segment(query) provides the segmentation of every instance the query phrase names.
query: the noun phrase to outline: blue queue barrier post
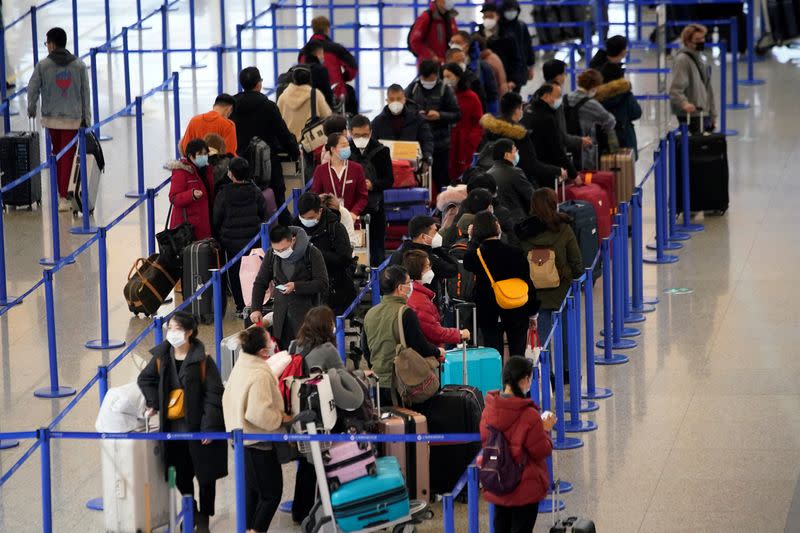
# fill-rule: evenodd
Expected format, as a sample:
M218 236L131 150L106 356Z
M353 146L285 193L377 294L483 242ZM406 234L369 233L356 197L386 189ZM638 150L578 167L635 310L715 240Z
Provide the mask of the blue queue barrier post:
M98 248L99 266L99 288L100 310L100 326L101 334L100 339L90 340L85 344L86 348L98 350L104 350L118 348L125 345L125 340L113 340L109 338L108 279L107 254L107 227L101 227L99 230Z
M194 501L192 496L185 495L187 496L182 496L182 508L183 520L182 531L191 532L195 530L194 525Z
M50 445L51 437L49 428L42 428L37 431L37 437L40 444L40 465L42 500L41 498L42 512L42 531L45 533L52 533L53 529L52 518L52 497L51 474L51 453Z
M136 146L137 168L137 186L136 190L125 194L125 198L139 198L145 194L144 150L143 141L144 132L143 131L143 113L142 106L143 102L141 97L137 96L134 100L135 104L134 108L136 129Z
M576 327L579 320L580 310L576 302L574 289L571 295L567 296L566 313L568 372L571 386L569 394L570 400L564 404L564 410L569 412L569 420L565 421L565 431L569 433L578 433L592 431L597 429L597 423L581 420L580 415L584 403L588 404L586 411L599 409L599 405L594 401L581 400L581 380L580 357L578 345L579 341Z
M678 262L678 257L674 255L666 254L667 245L665 237L666 227L665 229L666 195L666 189L664 186L665 177L663 169L662 159L666 156L664 142L662 139L654 154L655 169L654 174L655 212L656 235L654 244L648 244L647 249L656 249L656 254L647 254L643 256L643 262L653 264L666 264ZM670 243L679 245L679 243Z
M5 210L2 198L0 194L0 308L16 305L22 302L17 297L9 296L7 292L7 278L5 258L5 246L4 223Z
M541 372L540 370L541 404L542 412L551 410L550 375L551 377L550 364L550 350L544 347L540 353L540 360ZM548 498L540 502L539 511L541 513L553 512L552 503L552 499ZM549 492L554 491L554 486L553 482L554 478L552 458L549 456L546 460L549 477L551 481ZM561 492L565 493L569 492L573 489L573 485L569 482L564 481L561 485ZM564 502L559 500L557 503L557 510L562 510L564 507Z
M629 358L621 354L613 354L613 298L612 279L611 242L609 238L604 238L601 242L603 293L603 323L604 327L601 334L604 338L596 343L596 347L604 349L604 355L595 359L596 364L605 365L610 365L623 364L628 362Z
M189 23L190 27L190 45L191 63L180 67L184 69L198 69L205 68L206 65L196 63L196 34L195 11L195 0L189 0L189 13L190 19Z
M750 105L739 101L739 72L738 29L738 22L736 17L732 17L729 24L731 35L731 41L730 45L732 58L731 65L732 102L727 104L727 108L733 110L749 109Z
M555 386L555 413L557 420L555 427L556 437L553 443L553 449L560 450L575 449L583 446L583 442L578 438L566 436L566 428L564 398L564 363L563 358L564 350L562 332L564 316L561 311L554 311L552 316L553 330L553 367ZM544 377L542 381L546 381Z
M236 50L237 72L241 72L243 70L242 43L242 32L244 28L244 25L238 24L236 26ZM238 90L242 92L242 86L237 80ZM277 44L273 41L273 49L277 49ZM275 84L277 87L277 73L275 79ZM275 34L277 30L273 29L273 34ZM277 62L277 56L274 61ZM275 66L276 72L278 67Z
M81 163L79 170L80 174L81 198L81 214L82 222L81 226L71 228L69 233L81 235L93 234L97 232L98 228L90 225L90 218L88 196L88 188L87 165ZM87 150L86 143L86 129L81 127L78 131L78 153L80 161L86 161Z
M265 254L268 250L270 245L269 234L270 229L269 224L265 222L261 224L260 229L260 233L261 247Z
M38 39L37 16L37 6L33 5L30 9L31 25L31 38L32 42L33 62L34 65L38 64L39 60L39 46Z
M156 253L156 247L155 236L156 232L155 225L155 204L156 190L150 187L146 192L146 210L148 242L148 257Z
M178 72L173 72L172 75L173 108L173 113L175 144L175 153L176 159L180 159L181 153L180 147L181 131L180 109L179 88L179 76Z
M111 29L111 21L110 0L104 0L104 12L105 18L104 22L105 32L105 37L106 41L105 43L105 47L110 47L112 38Z
M143 31L151 29L151 27L146 27L141 24L143 24L142 17L141 0L136 0L136 6L137 22L129 28L138 31Z
M226 20L225 15L226 9L225 4L225 0L220 0L220 47L225 49L226 43ZM255 19L254 22L255 25Z
M215 349L217 368L222 368L221 355L221 343L223 336L223 330L224 310L223 303L224 293L222 283L222 272L218 269L212 270L212 288L213 292Z
M72 26L73 31L72 52L75 56L80 57L79 48L79 36L78 13L78 0L72 0Z
M222 94L224 91L223 68L223 58L224 46L217 46L215 47L211 47L215 50L216 56L217 80L217 94Z
M620 227L620 218L617 214L612 229L612 239L610 244L612 280L612 307L613 313L611 333L611 348L616 350L636 348L637 343L631 339L623 338L627 332L624 323L624 312L625 302L623 302L622 256L621 251L622 246L620 237L627 239L622 234L627 232ZM602 348L606 346L607 332L605 328L600 333L604 338L597 343L597 347Z
M156 315L154 318L154 325L153 332L154 342L154 346L161 344L164 340L163 328L164 324L164 317Z
M478 467L474 464L470 464L467 469L467 491L468 509L468 533L480 533L480 495L478 473Z
M244 447L242 433L242 429L235 429L233 432L234 464L235 476L235 498L236 532L243 533L247 530L246 513L246 494L247 490L245 484L245 466Z
M124 88L125 102L126 106L130 106L132 99L131 93L130 58L128 35L129 27L122 27L122 50L123 60L124 82ZM125 116L135 116L134 113L129 110L122 114Z
M574 91L577 89L577 71L576 53L577 45L569 45L569 56L570 78L570 82L571 90Z
M593 49L592 40L592 22L587 20L583 25L583 36L584 52L585 68L590 68L590 63L592 56Z
M632 233L631 240L631 249L632 293L630 305L632 313L649 313L655 311L655 306L651 304L658 303L658 298L652 298L645 302L643 282L643 255L642 204L643 192L641 187L635 187L634 192L631 198Z
M101 406L108 390L108 367L102 365L98 367L98 381L99 403ZM104 511L103 499L100 497L94 498L87 501L85 505L87 509L94 511Z
M691 239L691 234L680 232L677 228L676 222L677 216L677 189L676 184L677 180L676 157L676 136L673 129L667 135L668 159L668 186L668 211L669 215L668 226L668 240L673 241L682 241Z
M335 332L337 347L338 351L343 362L346 362L345 327L344 317L338 315L335 320L336 322L336 332Z
M57 162L55 156L52 152L52 146L49 131L45 128L45 150L48 160L48 173L50 189L50 204L51 232L53 256L40 259L39 264L43 266L55 266L63 261L69 264L75 263L75 259L70 256L66 259L61 256L60 249L60 225L58 207L58 201Z
M443 511L442 513L443 517L443 529L444 533L456 533L454 511L454 498L452 494L448 493L443 495L442 505Z
M621 238L620 239L620 244L622 259L621 263L622 271L622 284L623 288L622 295L624 323L638 323L646 321L644 315L633 311L633 309L630 292L630 271L629 254L627 232L626 228L631 227L629 223L629 206L628 202L624 202L619 205L619 213L621 222L620 227ZM641 333L638 329L632 328L625 328L628 336L637 336Z
M0 98L3 102L4 106L4 126L6 134L10 129L10 112L7 99L7 85L5 53L0 53ZM5 28L3 24L0 24L0 44L3 48L3 51L7 50L6 45L5 32Z
M43 272L44 281L46 316L46 321L48 346L50 386L41 388L34 391L34 396L41 398L53 399L67 397L75 394L76 390L72 387L60 385L58 377L57 347L56 326L56 319L54 305L54 291L53 284L54 270L48 269Z
M755 10L755 0L746 0L748 12L746 18L747 68L747 78L740 81L740 85L752 86L763 85L766 80L754 78L755 48L754 28Z
M299 188L293 188L291 193L292 199L292 205L295 215L299 217L300 216L299 209L299 199L303 191Z
M611 389L596 386L595 360L596 358L594 350L594 319L593 286L591 282L593 278L594 265L586 268L584 272L586 279L583 284L584 310L585 326L584 330L585 336L585 344L586 352L585 356L586 368L586 389L581 394L583 399L602 399L610 397L614 394Z
M704 225L691 223L691 208L690 165L689 156L690 152L689 147L690 140L689 139L688 124L682 123L680 127L681 131L681 151L682 157L681 161L682 213L683 211L681 229L685 231L698 232L704 230Z
M160 5L162 34L161 36L162 40L162 64L163 80L169 79L169 32L168 13L169 9L167 4ZM168 91L169 87L165 86L163 90Z
M371 271L371 277L370 281L371 287L370 291L371 295L371 302L374 307L379 304L381 299L380 286L380 272L376 270Z
M98 48L90 48L90 69L92 96L93 115L95 122L95 134L99 142L111 140L111 136L105 136L101 134L100 128L96 126L100 121L99 101L98 78L97 68L98 70L97 58Z
M721 58L720 63L720 104L719 108L720 120L719 124L720 132L728 136L737 136L739 131L727 128L727 61L726 61L728 46L724 40L717 43Z

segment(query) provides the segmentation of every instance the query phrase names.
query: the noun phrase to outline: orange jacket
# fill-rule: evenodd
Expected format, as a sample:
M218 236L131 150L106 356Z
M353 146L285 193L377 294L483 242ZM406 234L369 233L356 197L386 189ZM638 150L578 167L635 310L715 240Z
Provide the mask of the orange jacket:
M208 133L215 133L221 136L224 140L227 153L237 154L237 143L236 130L234 122L224 117L214 110L195 116L190 120L180 144L181 154L185 155L186 146L192 139L203 139Z

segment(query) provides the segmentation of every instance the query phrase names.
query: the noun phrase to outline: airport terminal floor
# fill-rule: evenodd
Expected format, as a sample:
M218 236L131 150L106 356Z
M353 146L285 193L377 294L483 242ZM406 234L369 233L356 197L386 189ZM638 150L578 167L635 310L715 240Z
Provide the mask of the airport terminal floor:
M751 107L728 112L727 124L739 134L727 137L730 166L730 209L722 216L696 216L706 227L683 243L676 264L644 266L644 294L660 298L655 312L646 315L628 364L597 367L597 384L615 393L583 418L596 422L599 430L581 434L582 448L554 452L556 476L575 485L571 493L562 495L568 514L593 518L599 531L616 533L692 531L767 532L800 531L800 367L796 304L800 299L800 285L793 281L800 259L797 219L800 200L800 106L796 105L800 80L800 51L780 46L755 65L755 75L766 84L740 87L740 99ZM0 316L0 431L24 431L47 426L72 398L50 400L34 397L33 391L49 384L45 294L41 288ZM60 384L80 388L120 352L85 349L85 341L99 337L98 251L96 246L54 275L54 298ZM84 503L102 493L99 441L55 440L51 443L53 531L103 531L103 514L86 508ZM131 264L147 254L146 211L143 205L108 233L109 337L132 341L151 321L129 313L122 292ZM38 211L13 210L4 214L8 295L19 295L43 276L39 259L51 255L49 188L43 173L43 205ZM134 201L124 194L136 188L136 120L125 116L103 127L102 133L114 137L103 145L107 164L93 217L95 226L110 222ZM36 451L0 489L0 532L42 531L40 456ZM174 157L173 94L169 90L145 100L143 112L146 187L154 187L169 176L162 165ZM181 122L210 109L217 91L216 53L197 52L202 69L180 69L191 60L188 53L170 53L169 72L178 71ZM104 118L125 106L123 55L100 53L97 60L100 116ZM25 85L34 67L28 18L6 33L9 67L19 88ZM80 54L105 42L103 1L80 0ZM131 94L141 95L162 82L161 53L131 55ZM382 109L384 92L369 88L379 84L377 52L361 53L361 108L372 118ZM636 125L641 149L637 172L639 181L651 164L659 133L655 102L645 102L643 120ZM194 9L198 47L207 48L220 42L219 1L198 0ZM233 457L230 453L230 475L217 483L217 513L211 520L211 531L235 531ZM93 431L99 396L95 387L59 424L60 430ZM130 383L149 359L152 334L109 374L110 387ZM38 13L39 42L49 27L64 26L73 50L70 1L56 0ZM169 14L169 44L173 49L190 46L189 1L178 0ZM386 83L406 84L415 76L409 53L386 52ZM159 15L146 22L153 29L129 32L130 48L161 49L161 32ZM59 213L62 254L76 250L88 237L68 232L82 221L68 213ZM235 26L251 17L249 1L226 1L227 43L235 42ZM111 1L111 34L137 21L133 2ZM266 87L273 84L273 53L243 53L243 64L260 66ZM644 188L644 239L654 236L653 179ZM236 53L225 53L223 66L225 92L237 93ZM0 451L0 470L4 475L31 445L24 440L19 447ZM271 48L270 31L244 32L242 47ZM12 130L27 130L25 96L12 102ZM27 11L31 2L17 0L3 4L6 23ZM635 93L656 93L654 76L632 75ZM305 39L302 31L281 31L281 48L301 47ZM442 531L442 505L433 503L434 518L417 527L419 531ZM287 514L278 512L269 531L299 531ZM156 226L163 225L169 203L162 192L155 201ZM284 466L284 500L292 498L295 466ZM602 282L594 286L595 324L602 325ZM384 45L405 46L405 32L387 29ZM466 505L456 503L456 531L467 531ZM223 333L230 336L242 326L229 307ZM214 326L201 326L200 337L210 351L214 343ZM378 41L377 30L363 29L360 38L363 47ZM549 531L553 515L540 513L535 532ZM642 66L656 66L653 52L634 51ZM282 22L302 21L300 9L283 11ZM481 504L480 531L489 531L487 505ZM337 41L352 44L353 30L338 30ZM295 59L280 53L279 73L285 71ZM151 13L161 2L141 0L143 14ZM527 95L542 81L540 69L525 91ZM344 8L336 13L345 22L353 19ZM477 10L466 9L462 18L472 20ZM375 15L363 8L362 21ZM308 13L328 14L325 7Z

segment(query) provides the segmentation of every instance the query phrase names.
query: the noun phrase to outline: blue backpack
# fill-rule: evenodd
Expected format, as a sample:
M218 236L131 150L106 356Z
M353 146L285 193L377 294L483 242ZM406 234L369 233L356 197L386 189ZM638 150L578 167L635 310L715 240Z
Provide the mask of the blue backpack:
M479 472L479 480L484 489L495 495L504 495L513 492L521 481L523 471L527 462L526 458L519 464L515 462L504 434L489 424L487 428L490 434L482 451L482 462Z

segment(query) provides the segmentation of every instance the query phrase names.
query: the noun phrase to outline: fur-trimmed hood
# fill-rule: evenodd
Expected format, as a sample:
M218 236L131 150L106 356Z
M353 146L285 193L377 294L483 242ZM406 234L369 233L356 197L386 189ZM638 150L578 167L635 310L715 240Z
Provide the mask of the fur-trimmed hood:
M164 169L172 171L173 170L183 170L187 172L193 173L197 170L188 159L183 158L179 160L170 160L164 164Z
M601 102L626 93L631 91L632 87L631 82L621 77L620 79L601 85L597 88L596 100Z
M524 138L528 133L525 127L521 125L513 123L504 119L496 117L490 114L485 114L480 120L480 126L490 133L518 141Z
M450 186L441 191L437 197L437 209L443 213L449 205L455 205L460 206L467 196L467 186L463 184L460 184L455 186Z

